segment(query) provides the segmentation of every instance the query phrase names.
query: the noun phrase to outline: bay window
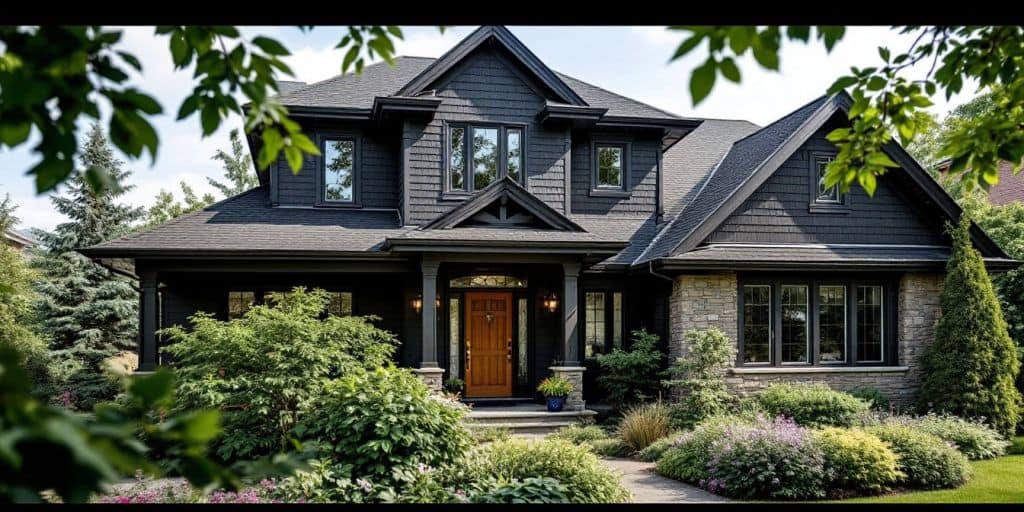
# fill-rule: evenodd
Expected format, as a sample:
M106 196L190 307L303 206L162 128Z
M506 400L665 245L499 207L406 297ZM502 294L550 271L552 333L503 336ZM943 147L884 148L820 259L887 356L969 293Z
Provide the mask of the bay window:
M858 279L770 278L741 278L738 296L739 346L738 363L745 366L818 365L825 366L894 364L895 353L893 349L895 332L891 328L896 313L892 296L896 288L892 282L865 282Z
M520 126L490 125L484 124L448 124L446 132L447 141L446 176L446 191L452 193L471 193L482 189L507 175L525 186L526 174L524 128Z

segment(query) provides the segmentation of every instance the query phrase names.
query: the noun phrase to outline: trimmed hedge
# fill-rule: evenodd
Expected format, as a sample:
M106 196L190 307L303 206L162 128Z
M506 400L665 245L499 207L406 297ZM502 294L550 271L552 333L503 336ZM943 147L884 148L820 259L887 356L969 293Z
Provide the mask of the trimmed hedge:
M849 394L834 390L823 384L799 384L779 383L770 386L755 396L755 400L767 414L773 417L781 415L792 419L799 425L810 427L834 426L847 427L854 426L860 418L869 412L870 406L867 402L854 397Z

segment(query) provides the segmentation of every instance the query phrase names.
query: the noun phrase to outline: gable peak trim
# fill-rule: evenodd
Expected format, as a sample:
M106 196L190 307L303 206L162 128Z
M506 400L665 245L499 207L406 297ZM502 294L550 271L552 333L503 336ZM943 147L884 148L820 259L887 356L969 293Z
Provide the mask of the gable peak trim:
M510 177L506 176L485 187L474 196L451 210L418 229L423 230L448 229L456 228L463 222L471 218L492 204L497 201L509 201L513 202L553 229L561 231L586 232L583 228L532 194L525 188Z

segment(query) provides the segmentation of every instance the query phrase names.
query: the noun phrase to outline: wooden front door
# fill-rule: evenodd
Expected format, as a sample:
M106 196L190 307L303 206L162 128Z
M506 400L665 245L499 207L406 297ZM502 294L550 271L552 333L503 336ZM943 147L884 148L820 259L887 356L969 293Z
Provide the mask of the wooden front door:
M465 373L466 397L511 397L513 372L512 363L512 316L513 294L508 292L470 292L465 295L466 309L466 327L465 340L466 350Z

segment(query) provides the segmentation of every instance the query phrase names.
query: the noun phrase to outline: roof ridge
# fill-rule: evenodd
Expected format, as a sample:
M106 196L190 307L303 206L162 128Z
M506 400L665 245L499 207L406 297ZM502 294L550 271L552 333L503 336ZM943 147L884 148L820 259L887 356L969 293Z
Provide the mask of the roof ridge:
M341 73L319 81L307 83L284 94L278 94L278 98L289 96L295 93L317 86L336 81L350 75L355 76L359 76L354 73L348 72L350 73ZM370 64L364 67L362 71L384 64L392 65L386 61L382 60L381 61ZM394 60L406 58L423 59L430 59L427 57L395 56Z
M685 119L686 117L673 113L639 100L615 92L566 74L556 70L552 70L553 72L562 77L568 78L584 84L588 86L593 87L611 95L638 103L652 109L675 118Z
M789 118L816 102L829 97L829 95L825 95L819 96L808 102L798 107L785 115L749 134L735 141L735 143L739 143L764 131L771 127L776 125Z

